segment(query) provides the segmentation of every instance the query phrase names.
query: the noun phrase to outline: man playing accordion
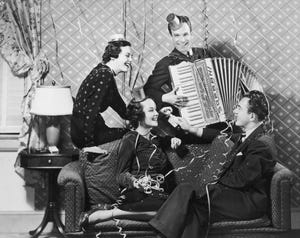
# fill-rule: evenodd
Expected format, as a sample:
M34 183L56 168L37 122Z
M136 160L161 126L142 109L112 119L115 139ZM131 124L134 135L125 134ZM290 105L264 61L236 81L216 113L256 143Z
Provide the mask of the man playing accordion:
M170 54L162 58L156 65L152 73L144 86L144 89L146 96L153 98L159 110L164 113L164 109L166 108L176 116L180 115L179 114L178 108L186 106L188 99L186 96L177 94L178 88L172 88L172 83L169 71L169 66L173 65L177 65L184 61L193 62L196 60L210 57L206 49L192 47L191 43L192 37L192 26L188 16L180 16L172 13L167 16L168 26L168 30L172 40L174 48ZM212 140L220 130L226 128L226 124L218 125L215 129L209 128L199 128L197 133L200 137L195 136L180 129L174 130L166 120L160 116L159 122L159 126L165 133L175 135L180 138L186 143L190 144L207 142Z

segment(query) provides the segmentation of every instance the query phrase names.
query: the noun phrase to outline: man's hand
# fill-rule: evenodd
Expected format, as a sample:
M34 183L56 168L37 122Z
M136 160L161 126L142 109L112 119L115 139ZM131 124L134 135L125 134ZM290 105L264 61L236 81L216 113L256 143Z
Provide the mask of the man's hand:
M177 122L180 127L185 131L190 131L191 127L187 120L182 117L177 117Z
M177 87L170 92L162 95L162 101L170 104L175 106L179 108L182 107L186 106L186 105L188 102L188 98L185 96L181 95L177 95L177 92L179 88Z
M177 122L178 124L183 130L196 135L197 136L201 137L203 134L203 128L199 127L193 127L189 124L187 120L181 117L177 117Z

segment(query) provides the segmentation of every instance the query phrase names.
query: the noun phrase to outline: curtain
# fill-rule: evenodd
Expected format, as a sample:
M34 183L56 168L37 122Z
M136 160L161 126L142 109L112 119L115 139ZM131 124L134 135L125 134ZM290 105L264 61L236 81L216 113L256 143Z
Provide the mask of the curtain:
M42 0L0 0L0 51L1 55L6 61L15 75L24 79L25 87L24 95L21 109L23 118L19 136L20 145L20 149L25 148L37 148L42 146L41 143L45 143L43 139L39 137L39 125L30 114L31 102L35 92L37 85L41 84L44 78L47 74L49 70L49 62L45 54L41 48L41 8Z

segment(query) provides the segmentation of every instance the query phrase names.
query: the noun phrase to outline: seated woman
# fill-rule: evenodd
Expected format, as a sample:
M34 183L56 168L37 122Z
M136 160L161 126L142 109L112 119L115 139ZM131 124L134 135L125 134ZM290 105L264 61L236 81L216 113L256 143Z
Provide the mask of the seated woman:
M109 107L113 108L124 120L126 113L126 106L119 93L117 87L115 76L120 73L127 72L130 67L132 61L131 44L122 37L122 35L115 35L106 47L102 58L102 62L95 67L83 81L80 87L75 100L73 112L71 120L71 135L73 143L79 148L90 147L96 146L115 140L120 139L128 130L124 128L110 128L106 125L104 120L100 113L104 112Z
M166 181L164 176L168 170L168 164L167 157L163 151L164 148L170 147L174 149L180 149L181 140L177 138L166 137L161 138L151 133L151 129L157 126L158 113L156 110L156 105L154 101L148 97L140 101L131 100L127 108L127 116L132 130L126 133L121 142L118 154L119 156L117 172L117 180L121 188L123 189L121 193L123 198L115 208L111 210L92 210L88 213L83 214L81 221L81 225L92 224L112 218L121 218L133 216L137 219L144 219L149 220L149 218L155 215L157 209L163 204L172 188Z
M154 134L152 129L158 126L158 114L155 103L151 98L146 98L141 101L131 101L127 108L128 117L132 131L128 132L123 138L119 150L119 157L117 175L117 180L122 190L121 194L125 197L119 206L122 210L141 211L148 211L157 210L165 200L172 189L171 183L165 180L165 175L170 168L168 164L167 156L164 152L165 148L180 149L184 149L181 145L181 140L175 137L167 137L162 138Z

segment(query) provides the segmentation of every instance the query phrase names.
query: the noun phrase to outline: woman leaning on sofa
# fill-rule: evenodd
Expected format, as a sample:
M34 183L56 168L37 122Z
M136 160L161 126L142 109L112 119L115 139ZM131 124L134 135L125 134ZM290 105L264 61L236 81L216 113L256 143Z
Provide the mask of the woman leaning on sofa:
M71 137L74 144L79 148L97 146L121 138L128 131L123 128L111 128L107 127L103 118L100 113L104 112L109 106L115 110L122 118L125 118L126 110L126 106L118 91L115 78L116 75L122 72L127 72L130 66L132 61L131 44L122 37L122 35L115 35L111 41L108 44L102 57L102 62L97 65L82 82L75 100L73 112L71 120Z
M122 139L119 149L118 154L117 180L122 190L121 194L124 198L116 208L109 210L103 210L97 207L86 213L81 214L80 224L83 229L89 224L92 224L112 218L125 218L128 216L134 216L135 219L149 220L161 206L167 198L172 189L172 182L166 181L163 176L170 170L168 164L167 157L163 150L170 147L177 150L182 149L181 140L175 137L171 137L167 136L163 138L156 136L151 129L158 126L158 114L155 103L151 98L146 98L140 101L131 100L127 108L127 117L132 130L126 133ZM147 186L146 183L151 181L151 186Z

